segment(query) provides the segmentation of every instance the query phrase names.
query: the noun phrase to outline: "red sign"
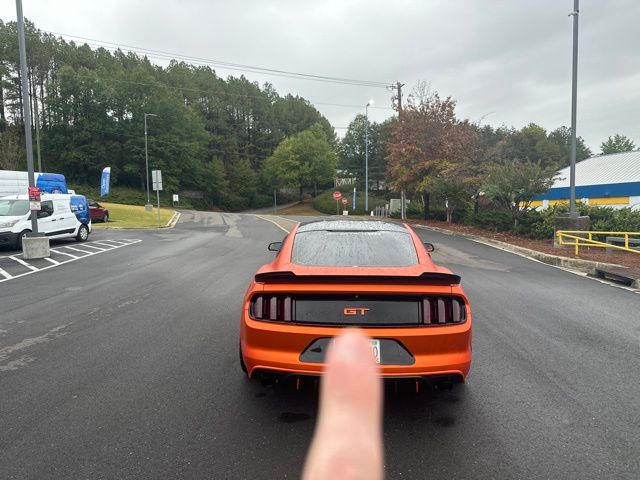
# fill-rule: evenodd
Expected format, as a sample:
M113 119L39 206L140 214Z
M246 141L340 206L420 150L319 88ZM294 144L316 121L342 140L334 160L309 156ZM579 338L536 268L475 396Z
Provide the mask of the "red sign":
M29 201L34 202L40 202L41 200L41 190L37 187L29 187L28 189Z
M342 196L341 192L337 191L336 190L333 194L333 197L335 201L340 200L340 199Z
M342 203L343 205L347 205L348 203L348 199L346 198L342 198Z

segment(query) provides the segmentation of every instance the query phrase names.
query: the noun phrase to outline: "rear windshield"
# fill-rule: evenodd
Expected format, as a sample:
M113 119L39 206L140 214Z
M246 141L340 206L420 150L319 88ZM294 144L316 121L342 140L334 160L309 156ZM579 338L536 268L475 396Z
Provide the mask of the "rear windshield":
M317 231L298 232L295 237L292 254L292 262L299 265L320 266L352 266L375 267L398 267L414 265L418 263L416 251L409 233L394 231L338 231L316 230Z
M26 200L0 200L0 216L20 216L24 215L29 212L29 202Z

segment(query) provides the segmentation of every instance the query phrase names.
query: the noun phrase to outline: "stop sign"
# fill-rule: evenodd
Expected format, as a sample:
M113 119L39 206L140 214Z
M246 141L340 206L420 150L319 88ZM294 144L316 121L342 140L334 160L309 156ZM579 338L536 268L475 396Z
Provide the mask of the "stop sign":
M336 190L333 194L333 198L336 200L340 200L340 199L342 196L341 192L337 191Z
M347 205L348 203L348 199L346 198L342 198L342 203L343 205Z

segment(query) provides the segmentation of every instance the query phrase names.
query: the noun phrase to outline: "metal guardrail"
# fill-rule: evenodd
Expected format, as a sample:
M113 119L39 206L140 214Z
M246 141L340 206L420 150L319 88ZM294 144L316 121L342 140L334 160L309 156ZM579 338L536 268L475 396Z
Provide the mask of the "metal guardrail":
M579 255L579 247L592 247L614 249L640 254L640 250L635 247L630 247L630 240L635 240L633 243L640 241L640 232L618 232L596 231L572 231L560 230L556 232L559 244L565 246L575 246L575 255ZM613 236L620 237L624 242L624 246L605 242L594 239L593 236Z

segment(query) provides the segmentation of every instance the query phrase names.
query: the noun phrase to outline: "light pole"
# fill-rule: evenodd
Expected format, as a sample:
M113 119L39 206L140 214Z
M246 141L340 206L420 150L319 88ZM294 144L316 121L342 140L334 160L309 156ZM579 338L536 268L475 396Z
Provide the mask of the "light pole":
M575 206L576 201L575 188L576 149L576 132L577 76L578 46L578 30L579 8L579 0L574 0L574 7L573 12L568 15L573 17L573 50L572 73L572 92L571 115L571 140L570 163L570 203L569 216L574 217L578 216Z
M150 199L149 178L148 154L147 133L147 116L157 117L157 114L144 113L144 128L145 150L146 178L147 202L147 206L150 205Z
M24 29L24 22L22 4L22 0L16 0L18 35L22 98L24 126L26 146L27 166L29 187L35 187L32 135L31 124L31 113L30 109L26 57L26 49ZM37 211L31 210L30 215L33 234L38 234Z
M368 212L368 152L368 128L369 124L368 117L368 109L374 102L372 98L366 105L365 110L366 114L365 137L365 212Z

